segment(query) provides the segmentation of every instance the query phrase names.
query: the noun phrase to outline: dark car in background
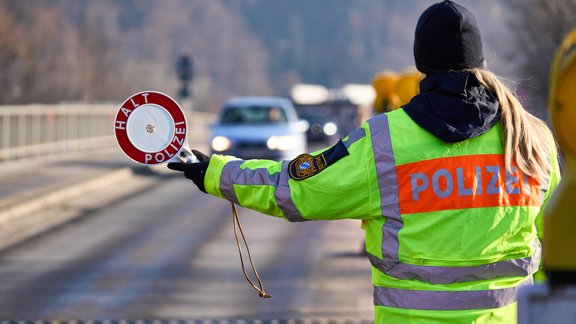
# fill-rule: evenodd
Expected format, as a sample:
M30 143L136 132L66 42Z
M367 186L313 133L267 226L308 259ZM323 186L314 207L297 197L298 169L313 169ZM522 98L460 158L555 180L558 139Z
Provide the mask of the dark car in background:
M328 100L318 104L296 104L295 107L299 117L309 122L309 127L306 133L309 143L333 144L340 138L346 135L360 125L360 120L357 106L346 100Z
M336 117L329 106L321 105L308 105L304 106L296 106L297 112L299 117L309 122L309 127L306 133L308 142L317 142L330 143L338 139L338 129Z
M236 156L245 159L265 159L280 160L291 159L307 151L307 143L305 133L308 127L308 122L299 120L291 100L280 97L239 97L228 100L221 108L218 121L212 128L210 143L212 153Z

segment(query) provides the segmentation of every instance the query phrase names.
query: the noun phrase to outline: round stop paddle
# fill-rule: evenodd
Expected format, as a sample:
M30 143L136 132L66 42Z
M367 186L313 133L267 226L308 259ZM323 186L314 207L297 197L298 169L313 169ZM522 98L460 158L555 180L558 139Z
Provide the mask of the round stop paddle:
M186 136L187 132L187 125L185 115L182 109L175 100L163 93L151 91L144 91L133 95L124 101L116 115L114 124L115 134L118 144L125 155L135 162L146 165L153 165L168 162L197 162L196 158L190 151Z

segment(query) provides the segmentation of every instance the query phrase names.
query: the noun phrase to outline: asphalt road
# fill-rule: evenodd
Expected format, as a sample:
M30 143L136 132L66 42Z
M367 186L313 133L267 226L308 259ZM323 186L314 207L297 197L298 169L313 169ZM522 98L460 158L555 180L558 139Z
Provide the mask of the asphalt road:
M368 260L360 255L363 234L357 221L292 223L240 208L240 215L254 259L271 299L261 299L243 278L233 234L230 203L199 192L192 183L182 177L144 174L136 176L121 185L57 210L48 210L43 212L73 212L79 214L75 220L0 253L0 320L56 320L155 319L296 319L316 318L372 320L372 296Z

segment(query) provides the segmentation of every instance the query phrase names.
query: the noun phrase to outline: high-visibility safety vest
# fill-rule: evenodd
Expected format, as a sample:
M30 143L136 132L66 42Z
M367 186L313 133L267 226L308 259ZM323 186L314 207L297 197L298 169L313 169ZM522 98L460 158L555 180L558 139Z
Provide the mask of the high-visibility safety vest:
M207 192L269 215L282 217L292 221L350 219L361 219L366 233L366 247L372 267L376 323L512 323L516 321L516 293L521 286L531 284L540 263L540 236L544 205L560 180L557 156L549 157L553 170L548 186L541 186L514 166L505 169L500 123L481 136L457 143L445 143L420 127L400 108L395 111L374 117L327 150L300 156L293 161L239 160L229 156L212 155L205 179Z

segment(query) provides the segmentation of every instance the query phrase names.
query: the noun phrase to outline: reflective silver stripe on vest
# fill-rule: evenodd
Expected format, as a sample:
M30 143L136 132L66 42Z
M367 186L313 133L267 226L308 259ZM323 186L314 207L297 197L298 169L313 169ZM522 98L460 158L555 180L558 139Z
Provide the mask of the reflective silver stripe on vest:
M395 163L389 129L387 116L383 113L367 121L369 122L371 139L378 178L379 190L380 190L382 215L388 217L387 224L397 229L390 232L397 232L403 225L400 216L400 212L398 200L398 183Z
M269 174L267 169L261 168L257 169L243 168L239 167L245 162L242 160L232 160L223 167L220 180L220 191L228 200L240 205L238 199L234 190L233 185L267 185L276 187L274 195L278 205L289 221L302 221L306 220L299 213L294 204L290 195L290 189L288 185L289 174L288 173L288 165L289 161L283 161L281 172L277 173Z
M274 194L277 203L280 208L289 221L294 222L307 221L307 219L303 218L299 211L297 209L293 201L290 193L290 189L288 181L290 178L288 170L288 166L290 161L282 161L282 169L279 175L279 182L277 186L276 190Z
M386 306L407 309L432 310L460 310L481 309L500 308L511 304L516 301L517 291L521 286L532 285L532 278L529 278L516 287L488 290L458 291L436 291L408 290L379 287L374 287L374 304L377 306Z
M360 127L361 128L357 128L351 132L348 136L348 137L345 142L344 140L343 142L346 148L349 149L351 145L358 141L366 136L366 132L364 128Z
M418 280L429 283L436 284L445 284L486 280L505 277L524 276L529 276L538 270L540 259L540 248L538 244L533 257L501 261L483 265L459 267L435 266L418 266L409 264L386 262L374 256L369 254L369 259L373 266L388 275L398 279Z
M226 199L239 205L239 203L234 190L233 185L236 179L241 172L240 165L245 161L239 160L232 160L225 164L222 170L220 178L220 185L219 183L220 190Z
M520 259L508 260L477 266L450 267L436 266L425 266L400 263L399 258L399 243L398 234L404 225L400 213L398 198L398 182L387 116L383 114L369 120L371 138L378 177L378 183L380 187L382 213L387 219L382 228L382 249L383 260L373 255L368 256L373 266L387 275L399 279L414 279L433 284L446 284L458 282L466 282L516 276L527 276L533 274L538 268L540 260L540 246L536 238L532 243L532 247L535 251L533 256Z

